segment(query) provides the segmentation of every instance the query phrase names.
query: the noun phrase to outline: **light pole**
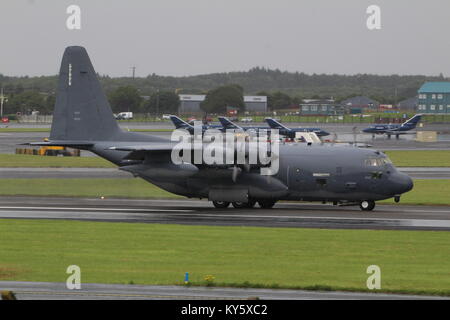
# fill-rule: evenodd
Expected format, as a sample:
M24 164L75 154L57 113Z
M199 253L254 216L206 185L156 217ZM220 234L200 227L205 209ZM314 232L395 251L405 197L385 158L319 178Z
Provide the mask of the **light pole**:
M157 110L156 114L157 112L157 118L159 115L159 87L157 90L156 105Z
M4 94L3 87L1 88L0 99L0 117L3 118L3 108L4 102L7 102L6 96L4 96Z

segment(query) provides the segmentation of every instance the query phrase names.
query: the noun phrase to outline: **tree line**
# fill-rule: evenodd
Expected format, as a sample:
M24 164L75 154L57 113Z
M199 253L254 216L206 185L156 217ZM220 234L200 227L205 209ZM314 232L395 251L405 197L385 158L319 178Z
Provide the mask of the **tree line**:
M207 94L223 87L228 93L233 92L233 87L249 95L268 95L268 107L273 110L282 109L298 105L303 99L320 98L333 98L338 102L350 97L360 95L366 96L382 103L391 104L416 95L419 88L425 81L445 81L450 80L441 74L435 77L390 75L386 76L365 74L345 75L308 74L296 72L288 72L257 67L244 72L216 73L212 74L180 77L162 76L153 74L140 78L123 77L117 78L98 75L101 83L110 100L114 112L131 111L147 113L163 113L176 112L179 105L178 94ZM28 112L31 108L44 113L50 113L53 106L57 84L57 76L27 77L9 77L0 74L0 84L8 98L4 113ZM223 105L218 107L217 98L208 97L202 108L207 111L223 109ZM227 104L243 108L243 101L236 100L233 93ZM220 90L215 94L223 95L224 91Z

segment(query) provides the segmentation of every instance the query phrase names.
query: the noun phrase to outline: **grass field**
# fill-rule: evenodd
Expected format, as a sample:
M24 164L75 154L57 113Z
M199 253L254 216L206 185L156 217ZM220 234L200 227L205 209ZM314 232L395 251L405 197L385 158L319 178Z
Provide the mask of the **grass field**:
M0 133L8 133L27 132L50 132L50 128L0 128ZM170 132L174 130L172 129L131 129L128 131L137 132Z
M400 204L423 205L450 205L450 180L445 179L441 180L425 179L414 179L414 186L413 190L401 196L401 200ZM394 199L388 199L390 200L381 201L381 203L385 203L394 204Z
M124 283L170 285L183 283L184 272L189 272L192 285L206 285L204 278L208 274L215 277L214 284L222 286L278 287L312 289L366 291L367 270L368 265L378 265L381 269L381 287L384 292L418 293L450 295L450 236L449 232L340 230L240 227L216 227L121 223L32 220L6 220L0 220L0 280L65 282L67 266L75 264L81 268L81 281L85 283Z
M77 197L86 197L99 198L103 196L113 198L184 198L165 191L141 179L133 179L128 179L0 179L0 194L6 196L13 195L36 196L54 196ZM450 205L450 180L433 180L419 179L414 181L414 189L401 197L401 204L436 205ZM392 199L381 202L384 203L395 203Z
M94 156L95 157L63 157L41 156L17 154L0 154L0 167L65 167L69 168L74 167L99 168L112 168L117 166L102 158Z
M165 191L141 179L119 179L121 178L113 179L95 179L83 178L81 179L0 179L0 194L5 196L8 195L48 196L85 197L91 197L96 198L103 197L140 198L180 198L180 197Z
M48 157L27 155L5 154L0 154L0 167L98 167L102 168L115 167L113 164L99 157ZM450 150L405 150L386 151L386 153L389 156L396 166L415 167L450 167Z
M392 151L387 151L385 152L390 158L396 166L401 167L450 167L450 150L396 150Z

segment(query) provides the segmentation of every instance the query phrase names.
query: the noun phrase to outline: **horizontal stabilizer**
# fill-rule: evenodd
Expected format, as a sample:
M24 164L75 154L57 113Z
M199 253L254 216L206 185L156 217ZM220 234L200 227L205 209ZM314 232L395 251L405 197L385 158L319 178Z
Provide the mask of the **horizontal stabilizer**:
M74 148L79 149L88 149L94 145L94 143L90 142L80 141L60 140L51 140L53 141L43 142L37 142L25 143L21 145L38 146L57 146Z

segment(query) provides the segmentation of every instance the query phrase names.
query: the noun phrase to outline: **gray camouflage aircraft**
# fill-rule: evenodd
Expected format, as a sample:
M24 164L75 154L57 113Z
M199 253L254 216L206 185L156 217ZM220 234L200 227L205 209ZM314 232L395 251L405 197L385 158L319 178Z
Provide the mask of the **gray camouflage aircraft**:
M218 208L227 208L231 202L236 208L253 207L257 201L262 208L271 208L278 200L296 200L330 202L336 205L359 205L361 209L366 211L374 209L375 201L394 197L396 201L400 201L400 195L412 189L413 185L410 177L398 171L382 152L354 147L336 147L323 145L289 144L279 144L279 169L275 175L264 176L260 174L258 166L233 164L220 166L188 163L175 164L171 159L171 154L174 143L167 139L144 134L122 131L113 116L111 109L86 51L83 47L67 47L62 60L50 138L48 142L29 143L32 145L65 146L91 151L117 165L120 169L128 172L172 193L192 198L207 198Z

